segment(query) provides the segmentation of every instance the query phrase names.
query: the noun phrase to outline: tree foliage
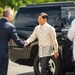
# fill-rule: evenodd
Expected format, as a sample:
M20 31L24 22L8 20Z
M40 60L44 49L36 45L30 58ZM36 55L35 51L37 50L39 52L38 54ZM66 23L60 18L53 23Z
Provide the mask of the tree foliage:
M36 3L34 4L41 3L51 2L64 1L73 1L71 0L0 0L0 7L5 8L6 7L10 7L15 9L16 11L18 7L21 6L26 6L27 4L31 4Z

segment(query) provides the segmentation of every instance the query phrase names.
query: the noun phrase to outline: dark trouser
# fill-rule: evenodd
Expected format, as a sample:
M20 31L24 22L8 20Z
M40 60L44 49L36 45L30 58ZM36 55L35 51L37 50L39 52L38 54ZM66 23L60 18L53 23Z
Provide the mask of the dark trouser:
M69 67L71 67L73 65L72 60L72 47L71 47L73 43L67 38L64 42L63 40L63 46L62 44L63 50L63 56L64 66Z
M50 57L42 57L44 58L40 58L41 68L41 75L52 75L49 67L49 63Z
M7 75L8 63L8 58L6 58L0 57L0 75Z

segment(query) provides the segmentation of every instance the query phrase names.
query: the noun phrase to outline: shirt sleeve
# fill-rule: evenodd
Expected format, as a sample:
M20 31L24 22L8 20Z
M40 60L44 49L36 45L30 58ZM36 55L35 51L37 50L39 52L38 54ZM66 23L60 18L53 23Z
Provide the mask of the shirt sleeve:
M49 29L50 35L51 43L53 47L55 52L58 53L58 44L56 34L55 29L53 27Z
M15 43L22 47L24 46L24 41L23 41L19 38L17 33L16 28L17 27L14 26L10 27L9 31L10 30L9 32L11 37L14 41Z
M73 30L72 29L71 27L68 32L67 36L70 41L73 41L75 34Z
M27 44L28 44L35 40L37 36L37 28L36 26L33 32L27 40Z

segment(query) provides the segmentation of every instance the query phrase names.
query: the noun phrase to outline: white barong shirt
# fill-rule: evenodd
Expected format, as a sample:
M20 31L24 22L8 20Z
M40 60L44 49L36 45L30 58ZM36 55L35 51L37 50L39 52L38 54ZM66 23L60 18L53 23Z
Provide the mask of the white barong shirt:
M35 40L37 37L38 39L39 51L38 55L39 53L39 57L44 57L53 55L53 52L57 52L58 54L58 45L56 37L56 33L54 27L53 27L47 23L45 23L45 24L41 26L41 25L36 26L32 34L27 40L27 42L28 44ZM54 46L54 50L53 48Z

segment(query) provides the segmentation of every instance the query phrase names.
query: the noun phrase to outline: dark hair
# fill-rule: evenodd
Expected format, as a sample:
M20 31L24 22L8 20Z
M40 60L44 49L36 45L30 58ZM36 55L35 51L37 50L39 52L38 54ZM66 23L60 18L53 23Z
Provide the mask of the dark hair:
M48 16L48 14L44 12L41 13L37 16L42 16L43 19L47 18L47 21L49 19Z
M12 9L10 8L5 8L3 11L3 17L8 17L6 16L10 15L10 11L12 11Z

